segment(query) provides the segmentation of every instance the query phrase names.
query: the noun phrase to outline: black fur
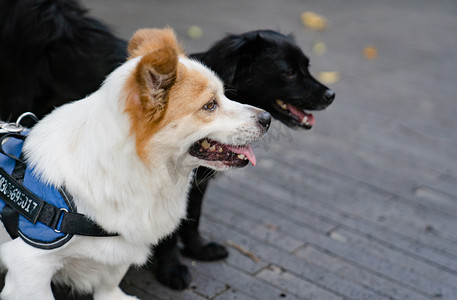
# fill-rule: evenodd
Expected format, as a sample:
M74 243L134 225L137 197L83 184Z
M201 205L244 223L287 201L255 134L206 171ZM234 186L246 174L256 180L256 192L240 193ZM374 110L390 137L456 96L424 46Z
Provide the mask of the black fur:
M115 37L106 26L94 19L87 16L86 11L77 1L69 0L0 0L0 7L0 116L0 120L14 120L23 112L32 111L40 118L55 107L72 100L80 99L97 89L106 76L126 59L126 42Z
M56 106L84 97L97 89L108 74L125 60L127 43L113 35L105 25L87 15L86 10L75 0L0 0L0 120L15 120L22 112L31 111L41 118ZM217 72L226 84L227 96L231 99L261 107L288 126L308 129L291 116L275 108L274 100L281 99L301 109L312 110L325 108L333 101L334 93L315 80L308 72L308 59L290 37L273 31L263 30L237 35L230 35L218 42L206 52L192 55ZM199 168L195 175L195 183L190 190L187 219L176 233L165 239L155 248L156 272L159 281L174 289L184 289L189 285L191 277L188 268L180 262L177 245L178 234L184 245L183 254L201 260L214 260L224 258L229 254L224 246L205 241L199 234L198 229L202 201L208 182L209 169Z
M302 110L320 110L325 108L333 101L335 93L312 77L308 70L309 60L295 43L292 36L287 36L271 30L259 30L237 35L230 35L217 43L206 52L193 55L203 62L217 73L222 79L226 85L227 95L229 99L263 108L285 124L291 127L302 126L294 118L277 110L274 103L278 98Z
M280 99L302 110L318 110L326 108L333 101L335 93L314 79L308 71L309 60L295 43L291 36L286 36L272 30L261 30L238 35L230 35L215 44L207 52L190 55L201 61L216 72L226 84L226 95L230 99L256 106L266 110L289 127L310 128L298 122L294 117L275 108L275 100ZM209 169L201 167L196 172L189 195L187 217L178 231L156 247L155 256L157 263L157 277L160 282L174 289L184 289L190 284L190 275L188 269L179 260L176 243L179 236L185 247L180 251L185 255L199 260L208 261L222 259L229 255L225 247L213 242L207 242L200 236L198 229L202 202L209 180L214 172Z

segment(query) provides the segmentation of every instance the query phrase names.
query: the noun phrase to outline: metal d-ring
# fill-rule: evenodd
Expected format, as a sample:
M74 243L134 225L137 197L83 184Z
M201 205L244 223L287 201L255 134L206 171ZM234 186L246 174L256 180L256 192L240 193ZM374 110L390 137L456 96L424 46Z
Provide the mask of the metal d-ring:
M55 226L56 226L56 229L52 229L57 233L61 233L61 231L57 229L58 226L61 218L62 218L63 213L66 212L68 213L68 210L65 208L60 208L59 214L56 220L57 220L57 222Z
M37 119L36 115L31 112L28 112L21 114L18 118L15 125L18 127L20 126L23 127L20 124L23 119L27 117L33 118L32 119L36 122L38 122L38 117Z

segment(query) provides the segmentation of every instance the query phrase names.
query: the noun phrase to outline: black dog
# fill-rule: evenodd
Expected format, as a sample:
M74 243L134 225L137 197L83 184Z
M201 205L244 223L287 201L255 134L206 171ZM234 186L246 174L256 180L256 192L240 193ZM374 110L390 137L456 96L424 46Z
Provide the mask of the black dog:
M226 85L226 95L230 99L262 108L266 110L289 127L296 128L310 129L314 123L314 116L306 111L324 109L334 101L335 93L314 79L308 71L309 60L295 43L291 36L286 36L272 30L261 30L238 35L230 35L213 45L207 52L190 55L203 62L220 76ZM195 174L194 183L189 194L187 218L180 227L179 231L171 236L156 247L155 256L158 263L158 280L164 284L174 289L185 289L190 282L190 275L188 269L179 261L176 243L179 235L184 245L182 253L187 256L200 260L208 261L220 259L227 257L228 253L224 246L211 242L207 243L200 235L198 230L202 201L208 183L207 179L212 177L211 169L199 168Z
M0 120L14 120L24 111L32 111L40 118L57 106L85 96L96 90L109 73L126 59L126 42L114 36L105 25L87 15L86 11L76 0L0 0ZM311 128L315 118L303 110L314 110L323 109L331 103L334 97L333 92L312 78L308 71L308 60L291 38L272 31L256 31L245 34L229 36L215 44L209 51L192 55L217 72L227 85L227 96L231 99L257 106L267 110L275 117L290 127ZM206 243L199 234L198 229L202 199L208 183L206 179L210 171L201 168L196 173L194 182L199 182L198 188L195 184L189 193L188 220L183 223L178 233L165 240L156 248L157 276L160 282L174 289L185 289L191 280L188 268L180 263L176 243L179 235L184 245L183 254L202 260L214 260L226 257L228 253L224 247L215 243Z
M115 37L104 24L86 15L86 10L82 8L78 2L71 0L1 0L0 8L0 120L15 120L23 112L32 111L40 118L55 107L72 100L81 99L97 89L107 75L126 59L126 42Z

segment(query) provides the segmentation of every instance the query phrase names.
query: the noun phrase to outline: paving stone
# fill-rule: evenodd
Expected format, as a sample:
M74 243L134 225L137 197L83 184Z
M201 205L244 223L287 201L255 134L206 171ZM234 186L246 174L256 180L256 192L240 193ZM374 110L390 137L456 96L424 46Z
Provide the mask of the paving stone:
M192 272L192 281L190 285L190 289L197 294L206 298L211 299L222 293L227 289L227 285L219 281L214 280L207 276L202 273L196 272ZM191 268L191 272L192 270L194 268Z
M390 262L384 258L371 255L365 248L359 247L356 245L347 244L323 238L307 231L305 234L309 243L318 247L319 248L350 261L354 264L358 264L389 278L397 281L401 283L431 296L441 294L439 295L444 295L450 299L457 296L457 288L437 281L432 277L427 278L416 273L415 269L409 268L404 268L394 262Z
M306 193L310 193L320 201L315 201L306 194L302 194L293 189L272 189L270 181L261 180L257 180L258 175L251 175L251 181L230 182L233 185L243 186L246 191L240 198L248 199L262 205L261 202L267 202L269 197L274 201L282 203L287 202L289 206L297 208L290 211L288 216L300 215L302 211L311 211L316 215L320 215L324 218L328 218L333 223L350 224L355 224L359 230L364 231L366 227L370 235L384 237L390 242L395 241L393 244L407 251L413 251L420 255L421 252L433 252L437 258L442 257L444 265L453 264L456 244L448 240L431 235L427 233L426 229L430 222L423 222L424 227L421 231L409 229L405 230L400 226L396 226L390 229L388 223L382 219L390 210L393 214L396 208L401 212L405 213L406 218L411 215L411 211L406 209L394 199L389 199L383 200L382 196L375 193L367 194L370 200L370 208L361 208L368 198L362 197L358 199L353 197L352 200L347 200L343 195L336 196L339 198L334 200L318 193L313 194L312 188L306 189ZM436 220L450 229L455 226L450 222L444 223L446 220ZM250 192L254 186L259 188L255 195ZM401 219L401 214L398 214L397 220ZM281 205L276 205L277 209L281 209ZM259 195L263 201L258 201ZM377 213L373 215L370 209ZM406 225L402 221L399 225ZM424 215L417 212L419 216ZM399 235L394 233L399 231ZM355 214L358 210L359 214ZM410 246L414 243L414 247Z
M262 223L263 219L260 215L265 213L260 210L262 209L257 208L255 218L250 218L256 220L255 224L246 228L246 231L266 241L273 241L285 250L291 252L304 244L304 241L296 238L294 238L287 234L288 230L297 228L291 228L290 224L285 224L285 222L278 221L278 216L269 215L267 219L270 223L266 223ZM222 218L224 217L220 213L224 214L228 213L230 208L225 209L222 205L215 205L212 203L206 203L206 212L210 214L216 214ZM250 211L246 210L244 214L238 216L236 213L231 216L232 221L239 223L239 227L243 222L243 220L248 218ZM284 227L277 227L271 223L284 224ZM222 195L219 199L223 198Z
M457 178L454 177L448 174L446 174L441 176L433 183L430 185L434 188L448 194L449 195L457 196Z
M413 193L417 198L423 201L427 201L432 203L437 206L441 207L442 209L446 210L450 213L457 215L457 195L451 195L447 194L435 189L424 186L419 186L413 189Z
M305 195L312 196L316 195L324 201L338 204L344 200L345 207L352 209L352 206L357 206L353 211L358 213L367 219L371 217L375 220L378 215L367 215L369 212L386 215L403 216L409 228L412 224L422 231L428 222L436 223L435 227L440 227L440 231L446 233L451 237L457 238L453 229L453 217L447 217L441 213L434 210L428 210L420 204L416 204L399 197L395 193L387 192L375 187L350 179L343 175L327 170L309 162L302 162L303 168L299 169L295 168L296 163L287 163L271 158L275 172L265 170L260 184L264 181L273 182L277 182L277 176L283 176L289 180L281 182L281 186ZM372 200L369 205L360 205L361 200L365 202L369 195ZM375 209L372 205L385 206L386 211ZM408 198L410 197L416 185L409 188ZM249 172L249 175L258 176L257 172ZM400 185L403 190L408 190L404 185ZM394 204L391 199L398 199ZM307 178L302 182L301 178ZM327 188L330 186L334 187L331 189ZM262 186L261 188L269 188Z
M156 281L151 271L146 269L131 268L128 272L120 286L126 292L139 297L145 300L151 299L170 300L203 300L205 298L195 293L191 290L179 291L175 291L163 286Z
M336 231L337 232L346 239L346 243L363 248L371 254L388 260L391 262L412 270L416 273L421 274L425 277L432 278L433 281L445 283L452 286L457 287L457 272L444 272L444 267L437 265L432 265L424 262L416 258L401 252L394 251L390 248L376 242L370 237L366 237L355 234L346 230L341 229Z
M278 232L278 231L271 228L268 228L266 224L262 224L255 227L248 231L249 233L266 242L270 243L274 243L281 246L284 250L291 252L305 244L304 240L300 240L286 235L282 232Z
M290 293L297 295L301 299L311 299L316 300L320 299L325 300L335 300L339 299L342 300L343 298L329 292L325 290L307 282L299 278L288 272L284 271L280 268L276 266L269 266L257 274L256 277L268 282L276 286L282 287L286 289ZM284 298L286 298L286 294L284 294Z
M355 251L354 245L344 245L344 243L333 242L328 238L314 233L305 229L301 231L305 231L304 238L310 243L317 243L317 245L329 251L333 251L356 263L362 261L366 262L365 266L374 270L379 271L380 269L384 271L386 275L401 282L402 278L406 283L413 287L418 286L424 288L423 292L432 295L438 294L453 295L455 294L455 289L450 286L444 287L436 283L425 280L416 274L416 272L413 268L406 270L396 266L381 258L376 259L376 257L367 252L370 252L363 247L358 250L360 251ZM235 226L240 229L243 229L242 226L237 226L238 222L234 222ZM430 281L434 281L438 278L429 278ZM221 216L217 215L217 216L221 221ZM366 259L360 260L361 256ZM229 222L234 219L231 219L226 221Z
M231 238L235 242L243 245L262 260L269 261L274 264L305 280L313 283L338 295L343 295L350 298L361 299L383 299L385 298L369 290L351 283L328 272L323 269L312 264L300 260L293 256L285 255L283 251L274 246L263 244L259 241L247 236L239 231L230 228L231 226L227 224L221 226L209 217L206 217L203 225L207 230L216 231Z
M288 294L283 288L278 288L265 283L257 279L231 267L226 264L218 263L216 264L200 264L199 267L198 272L203 272L214 279L225 282L232 288L255 299L279 299L281 294ZM299 299L291 295L290 294L286 299Z
M407 299L416 300L423 299L421 300L430 299L430 297L424 294L419 293L400 284L379 276L352 264L349 262L331 256L312 247L309 246L298 251L297 255L307 261L311 262L339 275L344 278L363 285L368 286L378 291L395 299Z
M208 191L208 203L212 202L221 207L229 207L241 213L250 214L261 220L263 224L269 224L284 232L297 228L297 226L308 228L314 231L326 234L340 224L327 218L321 218L317 215L309 212L305 209L301 209L294 201L288 201L269 194L269 191L262 190L256 191L252 190L253 182L246 183L244 180L234 181L221 176ZM250 189L241 195L237 194L226 188L227 184L245 189L246 188ZM297 197L290 194L287 195L291 197ZM256 179L252 176L251 181ZM265 181L262 185L266 185Z
M214 300L253 300L256 299L248 296L248 295L241 293L238 291L233 289L229 289L220 295L214 298Z
M331 238L317 234L303 229L303 237L307 242L320 248L333 253L339 256L370 269L410 287L415 288L429 295L436 295L440 294L451 298L457 295L457 289L441 282L437 282L432 278L425 278L417 274L415 270L410 268L403 268L382 258L371 255L367 249L353 245L348 245L331 239ZM260 249L257 251L262 251L265 249ZM236 227L237 224L232 225Z

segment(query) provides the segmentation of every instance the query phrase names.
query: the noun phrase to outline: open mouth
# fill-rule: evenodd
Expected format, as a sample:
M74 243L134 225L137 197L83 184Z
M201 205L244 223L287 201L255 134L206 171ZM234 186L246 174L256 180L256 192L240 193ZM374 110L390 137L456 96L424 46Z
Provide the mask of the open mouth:
M289 116L293 120L294 120L297 125L305 129L311 129L314 124L314 117L312 114L305 111L294 106L279 99L274 102L274 106L281 114Z
M210 138L205 138L196 142L191 146L189 150L189 154L200 159L205 160L211 162L217 162L221 163L226 166L233 167L244 167L250 162L255 166L256 162L256 158L251 146L249 145L237 146L224 144L218 141L209 139Z

